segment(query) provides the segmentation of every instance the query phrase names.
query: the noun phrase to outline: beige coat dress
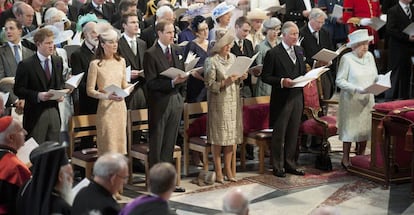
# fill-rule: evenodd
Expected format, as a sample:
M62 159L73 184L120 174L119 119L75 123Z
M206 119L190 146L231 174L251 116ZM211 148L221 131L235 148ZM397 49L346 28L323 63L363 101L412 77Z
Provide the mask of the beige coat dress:
M119 102L118 101L108 100L104 92L104 88L113 84L123 89L129 86L125 79L126 71L126 65L125 61L122 57L120 62L114 59L102 61L100 67L98 64L99 60L94 60L90 63L87 81L87 92L88 96L99 99L97 111L97 138L98 154L102 154L108 152L117 152L122 154L126 154L126 121L127 111L125 101L123 100ZM95 90L95 85L99 89Z
M208 90L207 96L208 104L208 113L207 132L208 142L215 145L227 146L241 143L243 139L243 132L242 128L243 124L242 119L242 107L241 105L239 80L224 89L220 89L221 81L226 79L228 77L225 73L234 61L236 57L232 54L230 54L230 58L226 60L217 54L208 58L207 58L204 65L205 77L204 77L206 86Z

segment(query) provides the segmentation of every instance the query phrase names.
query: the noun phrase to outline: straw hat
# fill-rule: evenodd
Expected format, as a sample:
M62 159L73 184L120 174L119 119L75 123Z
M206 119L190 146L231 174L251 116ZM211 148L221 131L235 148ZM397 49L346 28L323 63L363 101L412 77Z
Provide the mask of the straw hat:
M248 12L246 17L250 20L264 20L268 18L266 11L263 10L258 8L256 8Z
M220 52L221 48L225 46L234 42L234 32L231 30L217 30L216 33L216 40L211 50L212 53L216 53Z
M216 22L217 19L222 16L236 8L232 5L227 5L226 2L222 2L213 9L212 14L212 19Z
M349 42L347 43L347 47L353 47L351 46L360 42L368 41L369 42L373 40L374 38L373 36L369 36L368 34L368 30L366 29L359 29L361 30L357 30L348 35Z

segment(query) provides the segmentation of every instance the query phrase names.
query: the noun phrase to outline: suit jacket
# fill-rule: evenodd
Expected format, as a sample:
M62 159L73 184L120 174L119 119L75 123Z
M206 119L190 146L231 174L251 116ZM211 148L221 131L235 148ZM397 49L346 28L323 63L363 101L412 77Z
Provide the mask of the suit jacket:
M113 3L108 3L102 4L102 12L101 12L95 8L91 2L89 2L80 8L79 13L79 15L84 15L90 13L94 13L98 18L102 18L107 20L107 21L111 23L113 14L115 14L116 10Z
M4 45L0 47L0 79L7 77L15 77L16 75L17 63L16 63L14 54L8 43L5 43ZM12 104L18 99L16 95L14 94L13 89L13 85L0 85L0 91L7 92L11 93L10 94L6 106L8 106ZM33 51L23 46L22 47L22 58L25 59L33 55L34 53Z
M308 20L308 18L304 17L302 14L303 11L306 10L306 7L303 1L304 0L288 0L290 1L286 1L286 12L284 22L288 21L292 21L296 23L298 26L300 28L306 24ZM315 7L314 2L313 0L310 0L311 6L312 8Z
M254 54L254 49L251 41L247 39L244 39L243 42L243 54L242 52L236 41L234 41L234 44L232 48L231 49L231 53L232 53L236 56L243 56L252 57L255 53ZM248 78L243 81L244 85L249 86L251 86L251 76L252 75L248 74ZM254 66L253 64L252 66Z
M151 47L155 44L154 43L158 37L155 27L155 23L154 25L151 25L143 30L141 33L140 38L146 42L147 47Z
M395 50L393 54L398 54L401 50L405 50L408 48L413 48L414 43L409 41L409 35L402 32L406 27L414 21L414 15L410 18L406 15L405 11L401 8L400 4L396 4L388 10L387 20L386 27L387 33L389 36L389 46L390 51ZM414 13L414 8L412 5L410 7L412 15Z
M319 43L318 45L317 40L311 32L309 28L308 23L300 29L300 35L304 38L300 45L303 47L306 59L306 63L312 67L314 62L313 56L323 48L325 48L334 51L334 47L330 36L328 31L323 28L322 27L318 33L319 39ZM322 75L321 79L322 81L323 92L325 98L329 98L332 96L334 89L334 82L336 75L336 69L335 67L336 63L333 63L330 67L330 71Z
M70 62L72 70L72 75L76 75L84 72L84 75L78 87L78 92L72 93L74 104L75 114L95 114L97 110L98 100L94 98L87 96L86 89L86 83L88 75L88 71L90 62L94 56L94 53L87 47L84 42L81 47L70 55Z
M150 114L150 118L152 114L162 114L165 110L169 102L170 97L178 94L184 98L185 96L185 90L186 83L177 84L174 88L172 85L172 79L164 76L160 75L160 73L168 69L170 66L166 57L162 49L157 42L144 53L144 71L147 82L148 96L148 100L147 100L149 109L151 109ZM184 66L183 62L179 59L179 55L182 55L182 51L181 48L175 45L171 45L171 52L173 60L174 67L179 69L184 70Z
M70 21L75 22L77 22L78 18L78 10L75 6L69 5L68 6L68 10L67 17Z
M131 69L140 70L143 68L143 63L144 53L147 49L147 45L146 45L145 41L142 40L138 38L136 38L137 48L137 56L134 54L130 47L130 46L125 38L126 37L121 37L118 42L119 46L118 51L119 49L120 54L125 58L127 66L131 65Z
M268 51L265 57L264 61L262 77L263 82L272 85L271 99L270 104L270 110L272 110L270 113L269 125L274 125L274 123L277 119L283 107L289 101L290 95L298 93L302 93L302 88L281 88L281 78L287 78L294 79L301 75L305 75L306 69L304 58L303 49L298 46L294 46L295 53L297 58L296 63L299 69L297 73L295 69L295 65L290 58L287 52L281 43L276 46Z
M52 73L49 82L36 53L30 57L21 61L18 65L15 80L14 93L20 98L25 100L23 123L23 127L30 133L43 111L48 108L56 108L58 111L58 102L54 100L48 101L38 101L38 93L47 91L50 89L62 89L64 85L64 80L62 75L63 67L62 58L57 56L50 56L52 67Z

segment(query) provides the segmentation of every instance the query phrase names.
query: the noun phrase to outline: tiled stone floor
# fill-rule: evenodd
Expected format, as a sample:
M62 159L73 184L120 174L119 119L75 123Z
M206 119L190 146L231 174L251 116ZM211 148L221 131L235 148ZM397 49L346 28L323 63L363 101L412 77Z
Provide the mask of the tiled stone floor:
M401 184L393 184L390 188L386 190L379 184L363 179L356 177L349 177L349 180L333 183L323 184L319 186L292 190L281 190L246 180L244 178L257 175L258 166L257 160L248 162L247 170L238 170L237 174L238 182L219 186L217 184L206 187L200 187L191 183L198 170L193 167L190 171L192 177L183 177L181 185L186 188L187 192L183 193L174 193L170 202L171 207L175 208L178 214L188 215L207 214L216 214L220 212L222 205L221 199L228 190L237 187L243 190L250 200L250 215L293 214L308 214L317 207L326 206L332 206L338 209L340 213L344 215L367 214L375 215L380 214L414 214L414 199L410 197L411 183ZM145 192L144 183L138 183L133 186L127 184L124 195L127 197L122 201L127 202L141 193ZM342 147L336 136L330 139L333 151L340 151ZM340 152L332 153L332 160L336 167L338 167L342 155ZM313 155L307 154L301 154L299 164L305 164L310 161ZM143 175L134 175L137 179Z

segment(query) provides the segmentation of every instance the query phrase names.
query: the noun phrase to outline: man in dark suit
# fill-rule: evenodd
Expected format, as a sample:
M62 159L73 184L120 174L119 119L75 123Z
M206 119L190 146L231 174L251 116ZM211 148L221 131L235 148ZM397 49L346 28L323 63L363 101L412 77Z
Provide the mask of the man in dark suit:
M146 42L148 48L154 45L154 43L158 36L156 29L156 23L161 21L164 20L174 23L174 15L172 9L168 6L163 6L159 8L158 7L156 14L156 21L151 25L145 29L141 32L140 38Z
M139 81L139 87L135 87L133 92L126 99L128 109L137 109L146 108L146 93L144 89L145 79L139 73L143 68L143 59L144 53L147 48L145 42L136 36L139 30L139 25L138 16L134 13L130 13L132 14L127 14L122 17L122 24L124 31L124 35L118 40L119 46L119 52L125 59L127 66L131 66L131 82L134 83Z
M299 30L295 23L288 21L282 27L283 38L281 43L267 52L264 61L262 77L263 82L272 85L271 99L270 104L270 118L269 125L273 127L272 142L271 146L273 158L273 175L280 177L286 177L285 172L300 175L304 175L304 171L296 168L296 159L295 159L297 140L303 109L303 93L301 88L292 88L293 83L293 79L305 74L306 68L304 60L303 49L296 45L299 34Z
M105 19L106 20L111 23L113 14L115 14L116 10L114 4L112 3L104 3L104 0L92 0L91 2L87 3L83 6L81 7L79 11L79 15L84 15L89 13L93 13L99 18Z
M72 53L70 57L70 62L72 70L72 74L76 75L84 72L84 75L76 91L72 94L74 102L74 115L92 114L96 114L98 102L98 100L94 98L88 96L86 92L86 83L88 75L88 71L90 62L95 54L95 50L98 44L98 36L95 31L96 23L94 22L87 22L83 27L83 33L84 41L80 48Z
M178 76L173 79L159 74L171 67L173 67L184 70L183 62L178 58L181 52L180 48L174 45L174 26L171 22L165 21L159 21L156 26L158 37L159 38L155 44L144 53L144 66L145 78L147 79L148 97L149 127L149 162L150 166L160 162L173 162L173 152L178 133L178 129L183 109L184 96L187 77Z
M312 57L319 51L324 48L335 51L332 42L329 32L322 27L324 24L327 16L321 9L317 8L313 8L309 15L309 22L304 26L300 30L300 34L303 39L301 43L301 47L303 47L305 54L306 59L306 63L311 67L315 66L316 67L326 65L330 62L316 62ZM334 92L335 72L334 64L331 65L331 71L326 73L321 76L322 85L324 98L331 98Z
M244 16L240 16L236 21L235 24L236 36L233 47L231 49L231 53L232 53L236 56L244 56L251 57L255 54L253 46L250 40L246 39L251 29L251 24L249 20ZM253 93L252 85L251 80L251 75L249 74L247 79L244 80L244 85L242 90L242 94L243 98L252 97Z
M414 17L413 15L414 9L411 4L412 0L400 0L398 4L395 5L388 10L386 29L389 36L389 44L388 46L390 59L389 62L388 69L392 70L391 77L391 88L385 92L385 98L391 100L400 98L405 99L409 99L410 86L411 58L414 54L414 35L408 35L402 32L406 27L414 21Z
M5 35L7 39L7 43L0 47L0 79L7 77L15 77L16 73L17 66L20 61L29 57L35 53L33 51L21 45L22 26L17 20L13 18L9 18L5 24ZM8 92L10 93L8 101L4 101L7 107L14 105L18 110L22 111L24 104L24 100L19 100L17 96L13 93L13 84L0 84L0 90L4 92ZM10 114L10 108L7 109L8 114Z
M308 20L309 15L310 11L314 6L314 1L312 0L288 0L290 1L286 1L286 12L285 16L284 21L292 21L297 24L298 27L300 28L305 25Z
M250 40L246 39L246 38L249 33L251 29L251 24L249 20L245 16L241 16L236 20L235 25L235 30L236 30L235 34L236 36L233 47L231 48L231 52L236 56L244 56L251 57L254 55L254 51L253 46ZM248 74L248 78L243 81L244 84L240 94L245 98L252 97L253 93L251 78L251 74ZM254 160L254 149L252 145L246 143L246 158L250 160Z
M18 64L15 81L14 93L21 99L25 99L23 122L23 126L28 132L28 138L33 137L38 143L42 143L46 141L54 141L59 142L59 137L61 124L58 109L58 102L63 101L63 96L55 100L50 100L54 94L49 92L50 89L61 89L64 85L64 80L62 75L63 67L63 63L61 58L52 54L54 50L53 36L53 32L48 29L44 28L38 31L34 36L34 41L37 47L37 53L32 56L22 61Z
M139 25L139 29L141 29L143 27L142 14L137 7L137 2L132 0L122 0L119 2L118 11L113 17L112 24L112 25L116 28L122 31L123 31L122 22L122 16L133 13L137 15L135 16L138 16ZM138 30L137 34L141 33Z

